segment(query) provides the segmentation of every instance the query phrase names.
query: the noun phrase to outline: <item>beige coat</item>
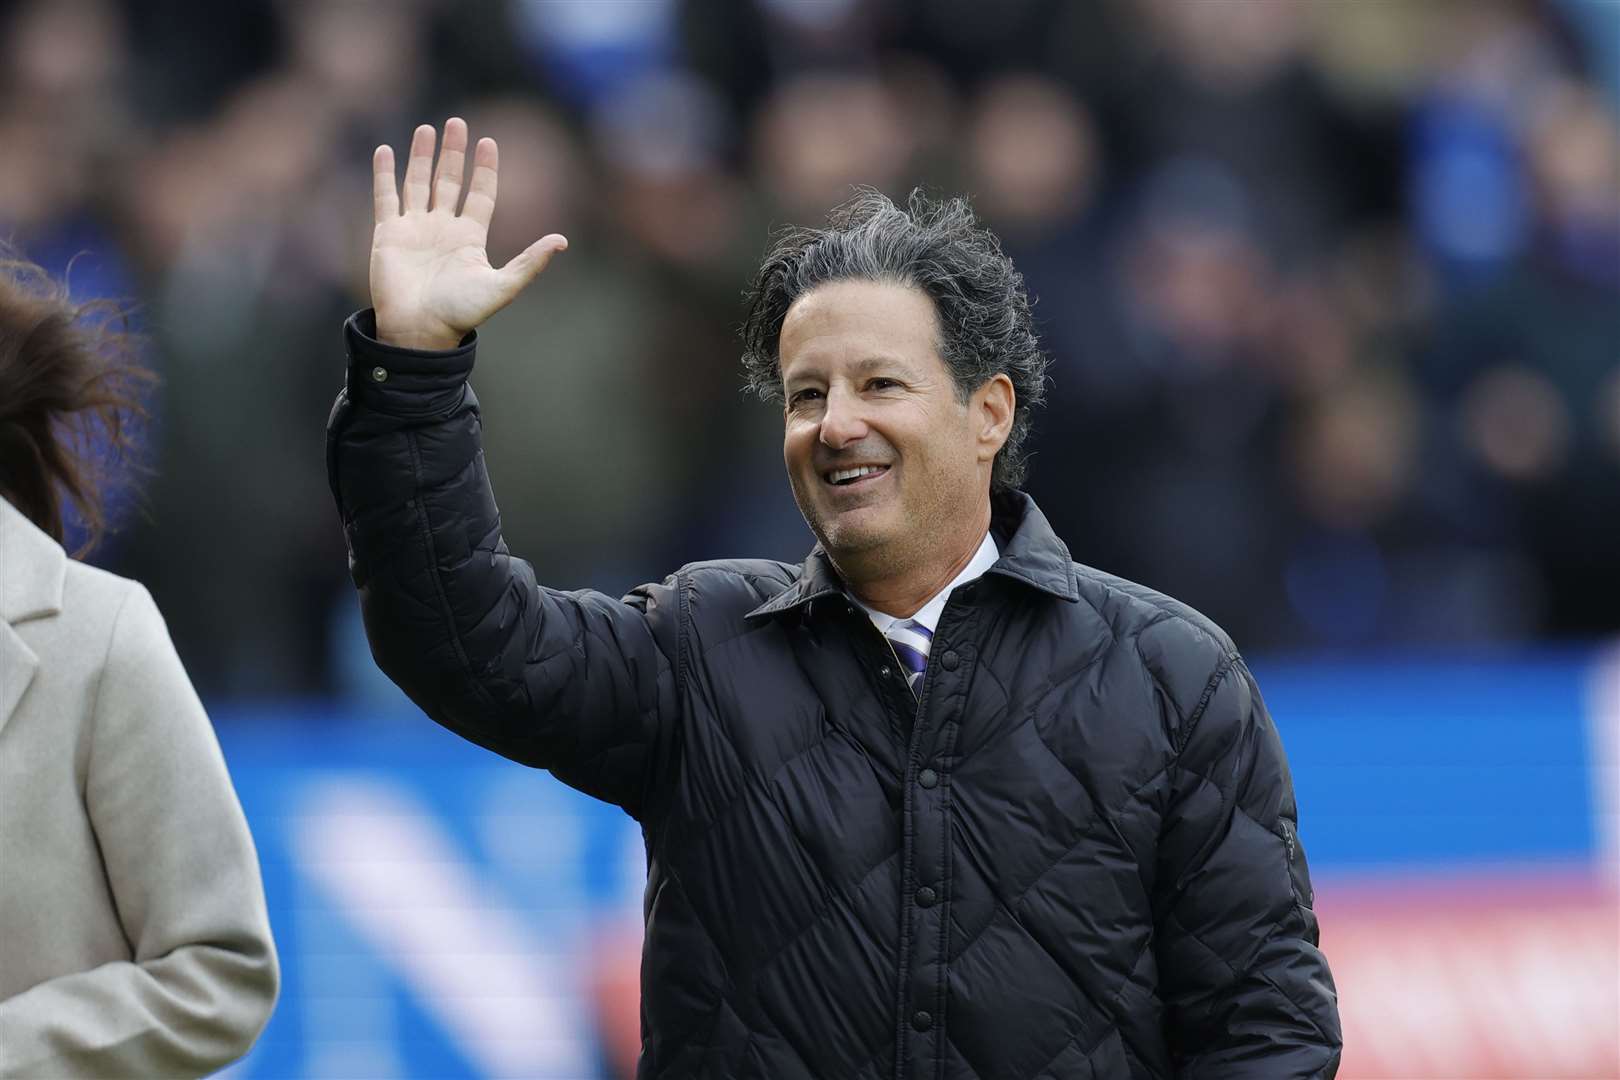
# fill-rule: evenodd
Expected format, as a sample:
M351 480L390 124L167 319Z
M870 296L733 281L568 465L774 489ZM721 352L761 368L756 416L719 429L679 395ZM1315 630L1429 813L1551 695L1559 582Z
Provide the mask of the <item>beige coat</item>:
M0 498L0 1077L194 1077L220 1068L247 1051L271 1013L280 981L256 854L211 725L185 674L150 595L138 584L76 562L5 500Z

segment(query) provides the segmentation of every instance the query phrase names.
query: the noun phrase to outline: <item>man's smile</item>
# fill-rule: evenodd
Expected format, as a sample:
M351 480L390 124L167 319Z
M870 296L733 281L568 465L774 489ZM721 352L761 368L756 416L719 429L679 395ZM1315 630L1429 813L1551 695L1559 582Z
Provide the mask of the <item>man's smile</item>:
M824 482L835 487L850 489L866 487L874 483L889 472L890 466L868 464L841 467L837 469L822 471L821 476Z

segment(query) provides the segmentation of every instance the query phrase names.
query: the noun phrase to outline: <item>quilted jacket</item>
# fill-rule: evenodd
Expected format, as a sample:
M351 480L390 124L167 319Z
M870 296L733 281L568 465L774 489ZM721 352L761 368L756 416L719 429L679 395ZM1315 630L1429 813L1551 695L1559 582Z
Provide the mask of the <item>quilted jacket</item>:
M953 591L935 634L927 676L914 698L882 636L847 597L819 549L800 566L751 559L692 564L623 598L548 589L506 548L481 452L479 406L468 381L476 341L439 354L393 349L374 341L368 312L346 326L349 378L329 421L328 464L375 660L432 718L462 736L624 809L643 826L648 858L640 1078L769 1079L1332 1078L1341 1048L1334 986L1322 952L1285 753L1249 670L1220 629L1178 602L1074 562L1031 499L1017 492L996 497L993 530L1003 555L986 576Z

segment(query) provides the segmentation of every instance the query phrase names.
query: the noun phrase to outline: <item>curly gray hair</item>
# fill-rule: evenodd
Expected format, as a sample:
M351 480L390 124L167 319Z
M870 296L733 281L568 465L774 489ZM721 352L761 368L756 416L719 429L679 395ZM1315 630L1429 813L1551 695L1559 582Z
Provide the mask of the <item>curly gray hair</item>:
M1012 488L1023 482L1027 463L1023 445L1031 426L1031 410L1044 400L1047 359L1038 340L1023 279L992 233L980 226L965 198L931 199L919 189L912 192L904 210L877 190L864 189L830 212L826 229L791 226L779 232L747 290L747 313L741 331L747 385L765 401L782 401L779 342L781 328L792 303L822 284L843 280L892 282L918 288L931 298L939 325L940 355L951 371L961 402L996 374L1005 372L1014 386L1016 402L1012 428L993 465L992 490Z

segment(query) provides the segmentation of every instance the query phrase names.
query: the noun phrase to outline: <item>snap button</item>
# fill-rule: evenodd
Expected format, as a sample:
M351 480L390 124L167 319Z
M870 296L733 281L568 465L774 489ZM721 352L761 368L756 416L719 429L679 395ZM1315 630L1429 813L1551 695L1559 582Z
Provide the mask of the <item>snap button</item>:
M941 664L946 670L953 671L957 669L959 665L959 658L957 653L953 650L946 650L941 657Z
M937 898L937 894L933 888L928 886L922 886L915 892L915 898L919 906L924 908L931 907L935 902Z
M918 782L924 789L932 789L937 785L939 778L937 772L928 768L924 768L918 775Z
M389 373L385 367L379 365L374 367L370 373L373 381L380 383L386 381Z
M915 1012L912 1018L912 1023L915 1029L920 1032L926 1032L932 1027L933 1019L929 1012L922 1010Z
M884 678L889 678L892 673L891 667L887 665L883 665L880 669L880 676Z

